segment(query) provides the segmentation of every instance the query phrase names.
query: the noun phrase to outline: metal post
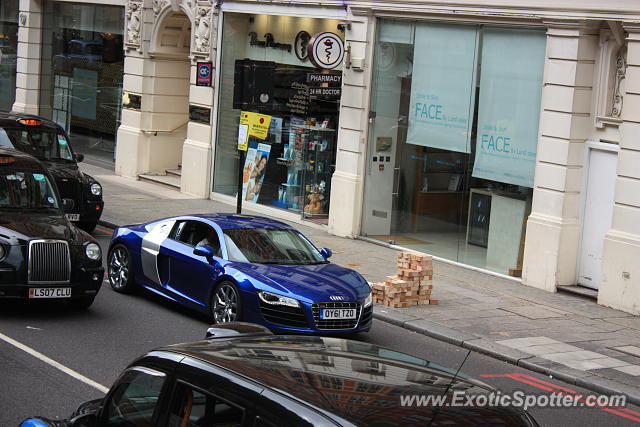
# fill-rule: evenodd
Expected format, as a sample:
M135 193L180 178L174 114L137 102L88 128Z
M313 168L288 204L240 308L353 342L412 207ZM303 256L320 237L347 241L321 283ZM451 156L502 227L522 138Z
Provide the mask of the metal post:
M239 154L238 177L237 200L237 206L236 213L241 215L242 205L242 197L243 177L243 173L245 158L245 151L242 150L238 150Z

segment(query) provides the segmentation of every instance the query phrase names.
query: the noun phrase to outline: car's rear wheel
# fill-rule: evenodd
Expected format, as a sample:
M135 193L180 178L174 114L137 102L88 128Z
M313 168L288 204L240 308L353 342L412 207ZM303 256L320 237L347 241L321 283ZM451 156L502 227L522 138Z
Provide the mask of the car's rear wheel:
M226 323L238 321L241 321L242 317L242 304L240 296L240 292L236 284L228 280L226 280L219 283L214 290L211 305L211 312L213 323Z
M95 297L81 297L83 298L78 298L72 299L68 301L69 306L75 309L85 309L89 307L93 304Z
M134 286L134 282L131 257L128 248L121 244L116 244L109 253L108 262L108 276L110 285L116 292L127 293L131 292Z

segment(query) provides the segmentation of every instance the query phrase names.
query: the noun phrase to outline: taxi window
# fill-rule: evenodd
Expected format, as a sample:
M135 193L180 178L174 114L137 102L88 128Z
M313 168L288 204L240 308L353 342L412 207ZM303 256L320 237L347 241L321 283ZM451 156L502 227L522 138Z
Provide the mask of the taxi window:
M69 142L63 134L58 134L55 130L36 126L31 127L27 126L18 128L5 126L4 128L0 128L0 146L8 146L27 153L41 159L73 161L73 156Z
M58 149L59 157L64 159L67 160L72 160L73 158L69 144L65 136L61 134L57 134L58 144Z
M0 128L0 146L3 147L15 148L4 129Z
M123 426L152 427L155 412L160 396L163 385L166 379L166 374L147 368L137 367L126 371L120 379L115 390L110 396L105 405L104 421L106 426Z
M0 209L42 209L46 208L55 209L59 208L57 196L49 180L45 174L28 170L22 171L10 169L0 169Z

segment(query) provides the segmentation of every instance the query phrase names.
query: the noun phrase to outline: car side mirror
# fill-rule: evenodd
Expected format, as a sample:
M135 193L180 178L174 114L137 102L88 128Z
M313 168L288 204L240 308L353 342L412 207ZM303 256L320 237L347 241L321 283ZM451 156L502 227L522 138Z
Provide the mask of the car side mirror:
M200 256L207 258L207 260L211 262L213 258L214 254L213 250L210 246L206 245L199 245L201 246L196 246L193 251L194 254Z
M332 252L330 249L326 248L322 248L320 251L320 254L326 259L330 258L332 256Z
M73 209L75 204L73 199L64 198L63 200L62 198L62 208L65 213L71 212Z
M78 153L80 154L75 154L74 156L76 161L79 162L83 162L84 158L84 154Z

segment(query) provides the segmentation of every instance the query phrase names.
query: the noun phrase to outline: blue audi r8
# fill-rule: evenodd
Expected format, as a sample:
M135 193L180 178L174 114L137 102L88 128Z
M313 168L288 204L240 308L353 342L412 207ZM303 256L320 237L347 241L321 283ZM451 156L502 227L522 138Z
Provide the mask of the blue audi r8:
M372 295L368 282L356 271L328 262L331 252L327 249L318 250L307 238L294 228L282 222L261 217L232 214L201 214L166 218L142 224L119 227L113 233L108 254L108 275L110 284L115 291L125 293L139 286L187 307L208 314L215 323L242 321L262 324L276 332L294 332L328 334L369 331L372 321Z

